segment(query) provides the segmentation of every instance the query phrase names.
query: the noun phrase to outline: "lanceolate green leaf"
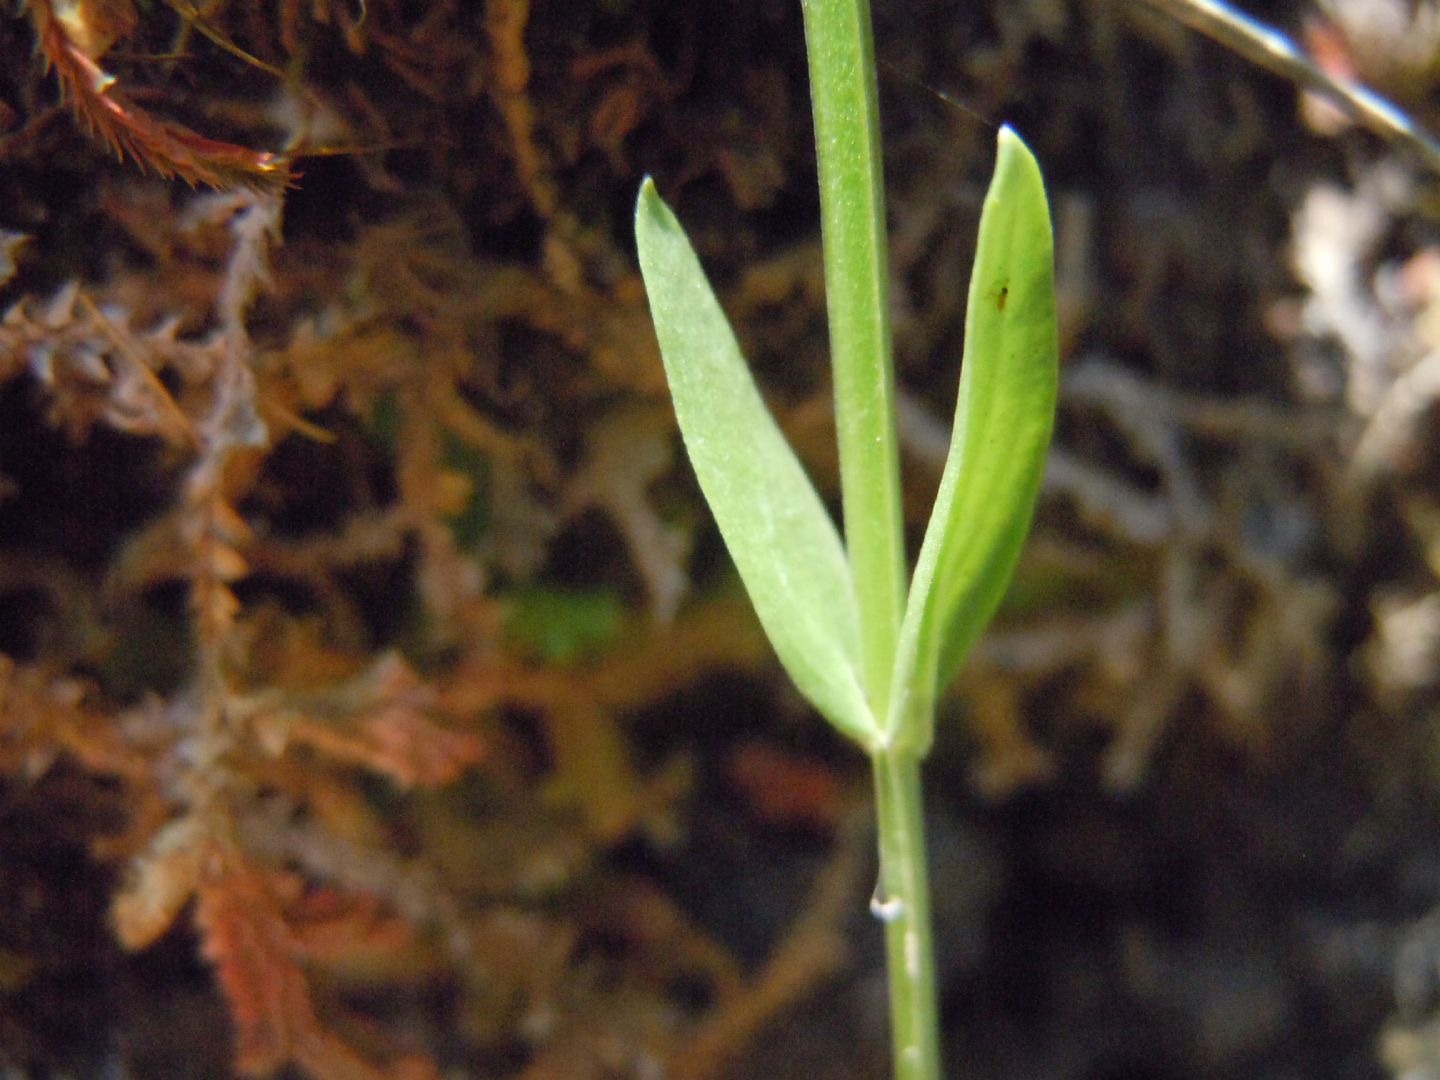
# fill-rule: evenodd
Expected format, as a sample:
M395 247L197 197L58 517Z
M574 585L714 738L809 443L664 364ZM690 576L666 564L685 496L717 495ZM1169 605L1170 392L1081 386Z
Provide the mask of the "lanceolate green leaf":
M1031 153L1008 126L999 133L996 170L984 203L969 293L962 369L951 445L907 601L886 728L896 743L927 747L932 734L934 697L952 676L994 612L1008 584L1032 517L1055 416L1058 347L1054 295L1052 231L1041 174Z
M798 688L835 726L868 747L874 744L879 726L866 702L859 675L860 633L855 592L843 546L828 513L761 398L731 330L681 226L647 178L637 202L636 231L640 262L677 418L690 461L731 556L776 653Z

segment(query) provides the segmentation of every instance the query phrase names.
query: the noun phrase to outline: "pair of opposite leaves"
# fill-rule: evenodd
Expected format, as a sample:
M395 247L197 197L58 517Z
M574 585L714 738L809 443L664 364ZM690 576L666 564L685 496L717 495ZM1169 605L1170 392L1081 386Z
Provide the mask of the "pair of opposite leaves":
M958 401L949 454L908 595L893 667L891 699L881 716L871 707L863 683L857 598L843 544L824 506L763 402L726 318L680 225L647 178L638 199L635 223L640 262L682 438L699 483L768 638L797 688L833 725L873 753L900 746L923 754L931 741L935 696L948 682L1002 599L1030 524L1053 426L1057 381L1057 344L1051 224L1040 171L1028 148L1007 126L999 132L996 169L984 203L970 285Z

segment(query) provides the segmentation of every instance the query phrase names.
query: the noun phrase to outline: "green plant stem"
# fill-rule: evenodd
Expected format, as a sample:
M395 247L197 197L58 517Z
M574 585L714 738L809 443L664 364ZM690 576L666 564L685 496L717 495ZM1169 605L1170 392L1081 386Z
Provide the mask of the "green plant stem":
M868 0L803 0L819 170L825 273L846 543L859 608L863 686L875 716L886 716L906 586L888 303L888 264L872 27ZM918 756L906 749L871 745L876 793L881 875L876 911L885 921L895 1080L938 1080L940 1073L931 929Z
M868 0L802 0L818 156L825 272L846 544L858 601L864 689L876 716L883 716L888 705L894 658L905 593L905 573L889 320L887 251L872 27Z
M874 907L885 926L895 1080L939 1080L940 1063L929 888L921 800L920 761L914 753L897 749L872 756L879 835L880 883Z

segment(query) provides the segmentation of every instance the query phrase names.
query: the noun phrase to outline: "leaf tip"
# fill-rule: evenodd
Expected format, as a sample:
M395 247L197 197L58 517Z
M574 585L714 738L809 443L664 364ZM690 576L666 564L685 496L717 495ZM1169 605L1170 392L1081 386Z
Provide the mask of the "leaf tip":
M1004 160L1008 157L1017 154L1024 158L1033 158L1032 154L1024 140L1010 125L1006 124L1000 128L997 137L997 149L1000 160Z
M1043 201L1044 183L1038 162L1027 144L1014 129L1007 124L1001 127L997 137L997 156L994 178L986 199L997 196L1000 191L1014 190L1013 185L1019 182L1040 193Z
M684 233L673 213L660 195L651 176L646 175L641 184L635 210L635 225L637 240L642 253L642 264L647 246L663 242L661 238L678 236L683 239Z
M657 216L657 212L664 208L664 203L659 195L652 176L648 174L642 180L637 197L636 208L636 214L637 220L646 214L652 217Z

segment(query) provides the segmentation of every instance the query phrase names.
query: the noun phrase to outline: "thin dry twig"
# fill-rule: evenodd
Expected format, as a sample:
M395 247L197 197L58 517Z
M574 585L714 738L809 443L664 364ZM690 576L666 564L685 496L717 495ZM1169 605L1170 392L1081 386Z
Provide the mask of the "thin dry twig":
M1327 73L1299 49L1287 36L1219 0L1142 0L1149 5L1227 47L1254 64L1325 98L1375 134L1412 150L1431 170L1440 172L1440 142L1413 122L1402 110L1361 84Z

